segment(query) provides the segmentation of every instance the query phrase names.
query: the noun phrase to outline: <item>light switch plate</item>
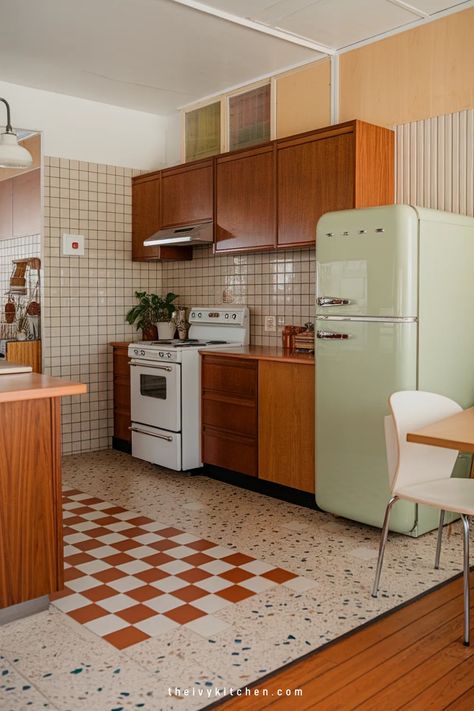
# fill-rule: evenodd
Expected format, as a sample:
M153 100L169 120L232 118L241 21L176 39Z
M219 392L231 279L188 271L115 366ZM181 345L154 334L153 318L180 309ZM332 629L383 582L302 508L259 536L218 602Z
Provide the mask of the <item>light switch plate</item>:
M84 235L69 234L63 233L63 256L83 256L85 252L85 239Z

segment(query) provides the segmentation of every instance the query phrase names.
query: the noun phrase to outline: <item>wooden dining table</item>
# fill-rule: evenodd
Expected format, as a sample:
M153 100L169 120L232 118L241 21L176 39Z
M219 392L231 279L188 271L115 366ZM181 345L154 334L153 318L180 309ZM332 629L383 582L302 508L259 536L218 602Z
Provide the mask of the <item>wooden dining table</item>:
M474 453L474 406L463 411L413 432L407 433L407 441L415 443L423 444L458 450L467 453Z

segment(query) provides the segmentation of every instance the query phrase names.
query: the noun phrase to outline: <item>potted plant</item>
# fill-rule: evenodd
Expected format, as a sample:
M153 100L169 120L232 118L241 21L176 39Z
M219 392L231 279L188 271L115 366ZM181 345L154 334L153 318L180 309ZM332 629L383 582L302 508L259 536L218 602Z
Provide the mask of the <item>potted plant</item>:
M177 295L172 292L168 292L164 298L159 298L158 329L158 334L159 338L164 340L173 338L176 330L176 323L173 318L173 314L176 308L173 302L177 299Z
M131 325L135 325L137 330L142 330L143 340L156 340L158 336L157 328L156 324L160 316L160 306L162 299L155 294L137 291L136 290L135 295L139 302L126 314L126 321Z
M172 316L174 310L173 301L178 297L170 291L164 298L152 293L135 291L135 295L139 302L126 314L126 321L131 325L135 325L137 330L142 330L144 340L168 339L173 337L175 329L175 325ZM158 333L157 323L161 324L159 325L160 333Z

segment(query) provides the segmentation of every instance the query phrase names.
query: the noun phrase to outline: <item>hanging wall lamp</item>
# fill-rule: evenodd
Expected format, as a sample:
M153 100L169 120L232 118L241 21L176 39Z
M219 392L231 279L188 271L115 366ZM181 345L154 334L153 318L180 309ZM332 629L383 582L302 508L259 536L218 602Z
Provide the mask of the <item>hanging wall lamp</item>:
M19 145L16 133L12 129L10 118L10 108L8 103L5 99L0 97L0 101L6 105L7 121L5 129L0 135L0 167L7 168L27 168L31 166L33 161L31 154L23 146Z

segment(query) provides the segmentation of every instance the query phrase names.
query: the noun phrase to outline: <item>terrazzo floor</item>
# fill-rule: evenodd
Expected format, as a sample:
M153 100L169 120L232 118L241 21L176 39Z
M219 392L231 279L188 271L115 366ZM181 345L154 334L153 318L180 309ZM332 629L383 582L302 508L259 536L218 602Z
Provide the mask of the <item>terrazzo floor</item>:
M57 606L68 596L60 596L47 611L0 628L0 711L51 709L65 711L121 711L126 708L171 711L203 708L221 698L223 689L240 688L460 572L462 557L462 537L457 523L445 537L440 570L433 570L435 539L434 533L415 539L391 534L378 600L370 597L379 533L375 529L273 499L207 478L167 471L110 450L65 458L63 471L70 512L81 501L98 499L94 505L120 508L165 527L153 530L160 539L182 536L172 544L206 540L234 567L242 568L254 559L260 564L259 577L267 570L288 570L296 584L276 584L212 611L211 627L176 623L132 644L116 645ZM176 690L187 691L187 696L177 695Z

